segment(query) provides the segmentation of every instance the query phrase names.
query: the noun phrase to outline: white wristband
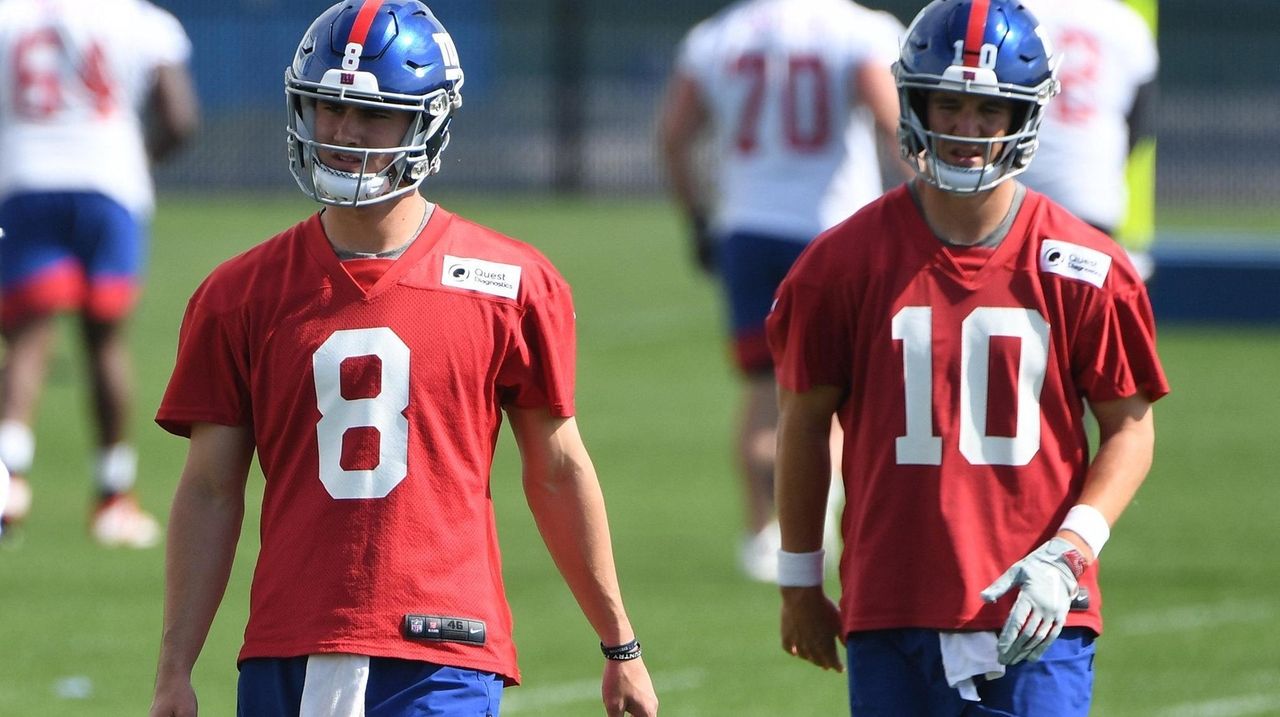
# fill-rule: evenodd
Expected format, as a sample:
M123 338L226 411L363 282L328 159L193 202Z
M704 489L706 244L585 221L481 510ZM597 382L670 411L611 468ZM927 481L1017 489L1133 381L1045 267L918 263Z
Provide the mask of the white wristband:
M816 551L803 553L795 553L779 550L777 554L778 568L778 586L783 587L810 587L822 585L824 580L824 566L825 550L820 549Z
M1077 534L1088 545L1096 559L1110 535L1110 527L1105 517L1095 508L1086 504L1078 504L1070 508L1059 530L1068 530Z

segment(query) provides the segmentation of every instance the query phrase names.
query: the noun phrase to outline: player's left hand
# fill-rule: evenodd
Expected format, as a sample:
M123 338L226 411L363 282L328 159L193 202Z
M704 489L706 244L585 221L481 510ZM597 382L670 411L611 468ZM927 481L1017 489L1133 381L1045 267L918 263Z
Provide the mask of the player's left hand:
M1024 660L1038 660L1062 631L1073 599L1078 594L1078 579L1086 567L1084 558L1072 543L1062 538L1054 537L1017 562L980 594L987 603L995 602L1016 586L1020 590L1012 610L997 640L998 659L1001 664L1012 665Z
M634 717L655 717L658 713L658 700L648 672L642 658L624 661L606 660L604 674L602 680L602 694L606 715L610 717L623 717L628 714Z

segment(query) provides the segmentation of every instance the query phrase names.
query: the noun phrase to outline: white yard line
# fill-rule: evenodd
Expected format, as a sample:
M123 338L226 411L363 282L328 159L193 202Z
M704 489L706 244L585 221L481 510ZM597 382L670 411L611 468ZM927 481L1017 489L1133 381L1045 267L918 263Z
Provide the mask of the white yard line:
M600 701L600 682L598 678L585 678L580 680L535 686L521 686L504 692L501 708L502 715L545 711L575 703ZM655 673L652 677L655 684L659 685L663 695L678 691L694 689L701 686L706 680L707 674L705 669L696 668L674 672Z
M1251 694L1205 701L1184 703L1166 708L1156 713L1156 717L1242 717L1256 715L1277 714L1280 710L1280 694Z
M1179 606L1156 611L1136 614L1110 621L1107 628L1109 634L1117 633L1127 636L1149 636L1181 631L1210 629L1230 625L1240 625L1274 620L1280 611L1275 603L1267 601L1226 601L1219 603ZM1248 717L1258 715L1274 715L1280 712L1280 693L1266 692L1184 702L1163 708L1155 713L1156 717ZM1269 677L1263 682L1268 688L1274 684Z
M1181 630L1203 629L1231 624L1240 624L1266 621L1275 618L1278 608L1274 603L1262 601L1243 602L1239 601L1230 601L1221 603L1181 606L1116 618L1107 622L1107 632L1125 635L1152 635Z

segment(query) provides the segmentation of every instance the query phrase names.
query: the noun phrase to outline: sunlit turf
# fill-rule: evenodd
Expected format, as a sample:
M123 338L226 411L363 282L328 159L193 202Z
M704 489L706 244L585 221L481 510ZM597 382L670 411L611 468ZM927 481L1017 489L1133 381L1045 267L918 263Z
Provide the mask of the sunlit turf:
M743 580L734 567L740 505L732 470L731 429L737 396L722 337L721 311L713 285L691 268L677 216L661 201L454 197L443 205L540 247L573 283L579 321L579 420L606 490L621 581L667 716L677 717L846 715L844 679L788 658L777 645L777 590ZM1096 716L1280 713L1280 560L1276 552L1280 400L1280 330L1165 326L1159 341L1175 393L1157 405L1158 458L1150 479L1117 528L1103 558L1107 633L1099 642ZM149 704L162 605L162 553L99 551L84 535L89 493L89 434L82 358L71 322L66 323L39 416L34 513L19 543L0 550L0 715L140 715ZM216 263L306 216L313 206L288 194L277 197L163 197L156 221L147 290L132 330L138 388L134 429L141 456L141 495L146 506L163 515L184 458L185 444L150 422L172 366L178 323L190 292ZM521 496L515 452L504 434L493 483L526 686L509 691L505 714L574 717L602 714L596 693L601 663L595 640L541 546ZM195 676L203 715L234 714L235 660L245 618L261 479L254 478L240 558ZM1222 704L1253 706L1253 712L1222 712Z

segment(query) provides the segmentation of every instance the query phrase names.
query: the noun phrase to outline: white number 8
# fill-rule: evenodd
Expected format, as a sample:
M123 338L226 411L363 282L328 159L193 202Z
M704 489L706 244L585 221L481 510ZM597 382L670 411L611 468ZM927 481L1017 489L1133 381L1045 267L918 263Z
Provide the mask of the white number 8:
M362 44L351 42L346 45L344 49L344 55L342 59L342 66L344 70L353 71L358 69L360 65L360 59L363 49Z
M316 427L319 456L319 478L331 496L336 499L384 498L407 476L409 420L402 413L409 405L409 379L410 351L406 344L387 327L377 328L335 331L313 354L313 369L318 408L322 416ZM381 361L381 390L375 397L350 399L342 396L341 367L345 359L373 355ZM373 427L379 434L379 461L374 468L361 470L346 470L341 465L343 436L350 428Z

